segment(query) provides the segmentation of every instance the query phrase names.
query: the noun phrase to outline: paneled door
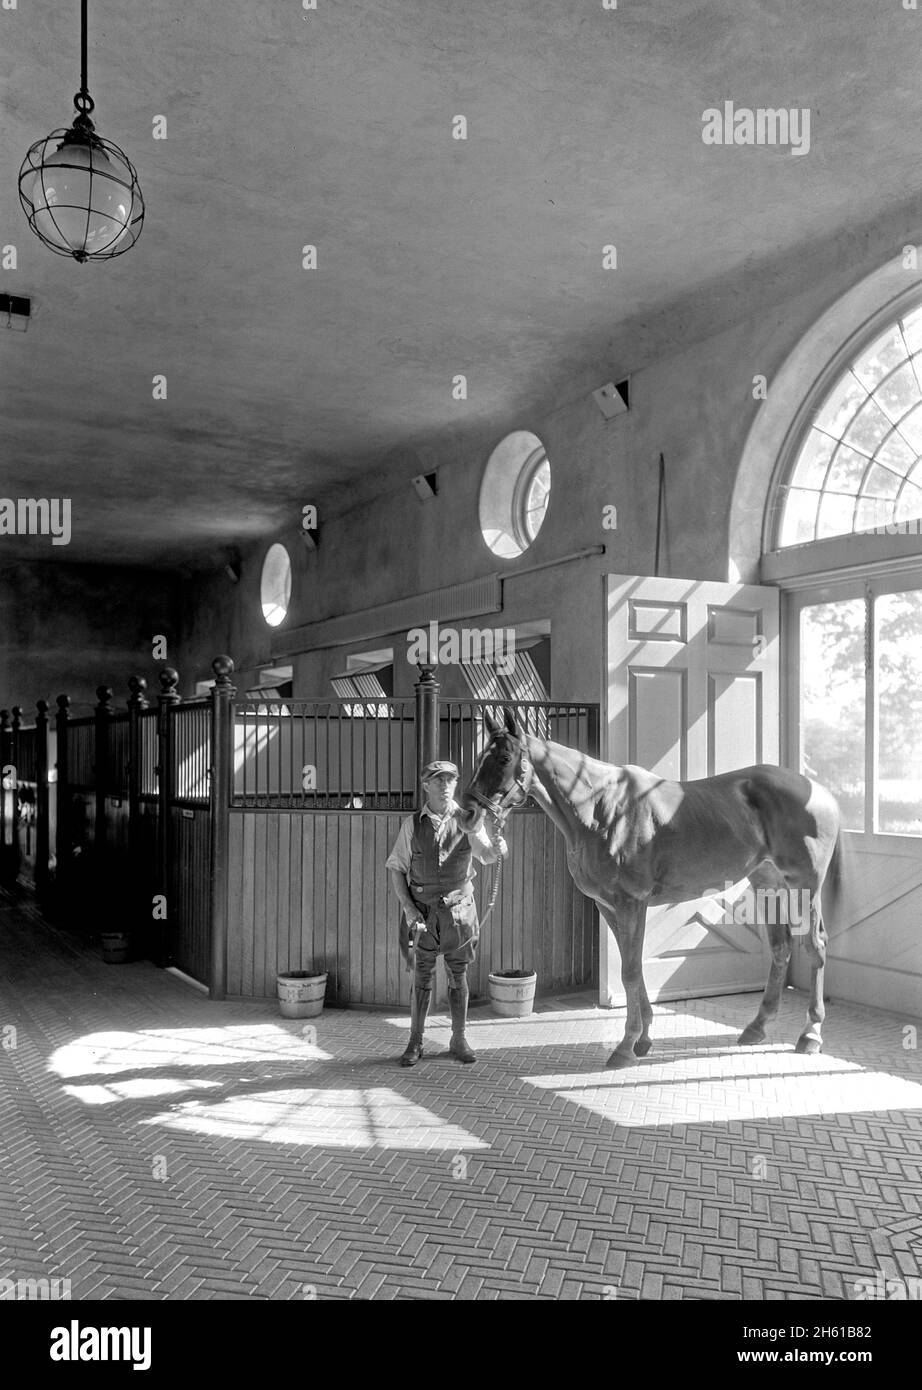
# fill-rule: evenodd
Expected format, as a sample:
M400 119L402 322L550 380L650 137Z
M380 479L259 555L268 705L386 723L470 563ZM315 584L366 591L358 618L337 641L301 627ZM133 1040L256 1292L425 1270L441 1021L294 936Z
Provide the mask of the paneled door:
M672 780L693 780L761 762L779 762L779 592L775 588L672 578L606 576L606 680L607 750L601 755L616 765L636 764ZM756 925L752 893L746 880L713 885L720 893L675 906L652 907L647 911L645 978L651 999L662 1001L763 989L770 960L762 931ZM618 952L603 923L600 968L600 1002L609 1005L623 1002Z
M826 986L829 995L917 1016L922 1008L922 571L811 585L788 596L785 626L788 658L786 741L789 764L825 783L838 798L844 825L843 896L835 911L827 902L826 923L830 939ZM808 967L795 951L791 977L801 988L806 984Z

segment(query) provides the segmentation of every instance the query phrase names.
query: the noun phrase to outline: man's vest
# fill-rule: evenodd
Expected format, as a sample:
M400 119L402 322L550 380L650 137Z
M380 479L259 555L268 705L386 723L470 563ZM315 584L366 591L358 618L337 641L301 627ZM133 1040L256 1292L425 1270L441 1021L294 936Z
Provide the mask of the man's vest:
M467 835L458 829L457 824L445 834L442 844L438 843L433 822L429 816L417 811L414 818L411 846L410 870L407 876L411 892L420 902L431 903L470 884L474 876L472 869L472 852Z

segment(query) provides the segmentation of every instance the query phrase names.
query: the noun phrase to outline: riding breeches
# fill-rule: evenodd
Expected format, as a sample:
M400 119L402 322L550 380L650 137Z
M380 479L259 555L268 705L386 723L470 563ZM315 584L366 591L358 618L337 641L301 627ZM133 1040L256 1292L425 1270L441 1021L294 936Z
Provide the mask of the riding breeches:
M442 899L430 904L418 904L420 910L425 916L425 928L417 938L415 957L415 983L424 987L430 985L438 956L443 956L454 987L459 987L466 979L467 966L474 963L479 937L479 921L475 902L472 894L459 902L447 903Z

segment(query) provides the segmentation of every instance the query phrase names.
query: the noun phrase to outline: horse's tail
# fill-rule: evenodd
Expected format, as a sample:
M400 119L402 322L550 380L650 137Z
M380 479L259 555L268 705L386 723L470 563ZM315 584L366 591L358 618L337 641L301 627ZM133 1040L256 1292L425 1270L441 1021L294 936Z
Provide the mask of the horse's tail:
M850 868L851 857L848 839L844 836L840 825L822 886L823 915L827 922L838 919L845 891Z

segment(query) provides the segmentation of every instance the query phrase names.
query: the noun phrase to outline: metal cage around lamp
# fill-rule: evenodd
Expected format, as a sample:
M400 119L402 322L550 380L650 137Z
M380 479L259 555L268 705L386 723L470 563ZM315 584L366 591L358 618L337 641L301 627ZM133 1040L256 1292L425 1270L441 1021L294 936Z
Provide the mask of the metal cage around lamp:
M81 89L73 99L77 114L71 128L59 128L30 147L20 169L18 183L20 200L31 229L51 251L81 262L107 260L132 248L141 232L145 211L136 171L126 154L112 142L98 136L90 116L95 104L87 89L87 0L81 0Z
M144 204L135 168L120 147L95 135L87 118L87 127L59 128L29 148L19 173L19 196L31 229L55 254L72 257L79 262L107 260L132 248L141 232L144 216Z

